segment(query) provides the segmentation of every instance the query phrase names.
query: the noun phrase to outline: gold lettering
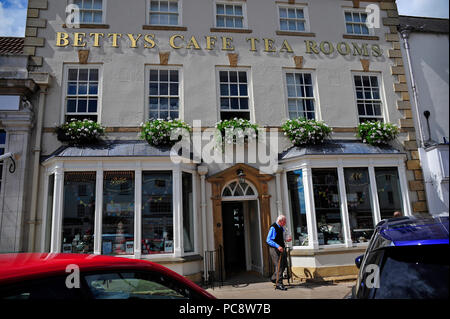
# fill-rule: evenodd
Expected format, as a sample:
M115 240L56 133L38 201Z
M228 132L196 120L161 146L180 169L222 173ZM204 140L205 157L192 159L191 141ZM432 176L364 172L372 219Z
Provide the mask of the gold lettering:
M92 46L96 47L100 47L99 40L100 36L102 37L105 35L102 33L90 33L89 36L94 36L94 45Z
M175 44L175 40L176 38L180 38L180 39L184 40L184 36L182 35L173 35L172 37L171 35L169 42L171 47L175 49L180 49L183 47L181 46L176 46Z
M137 42L142 35L143 34L138 34L137 38L134 38L133 34L127 34L127 35L129 38L131 42L131 48L137 48Z
M215 48L215 44L217 40L217 37L215 36L206 36L206 49L209 50L213 50Z
M353 56L354 54L354 56L358 55L369 56L368 49L368 48L367 44L362 44L362 48L361 49L357 43L352 43L354 50Z
M113 41L112 46L114 47L118 47L118 43L117 42L119 37L122 37L122 34L118 33L110 33L109 35L108 33L108 38L112 36L113 37Z
M258 42L260 41L256 38L247 38L246 41L250 41L251 45L251 47L250 51L254 52L258 51L256 49L256 42Z
M233 51L234 49L234 47L232 43L233 39L230 37L222 37L222 50L229 51Z
M311 40L305 40L306 46L306 53L312 54L311 53L319 54L319 49L317 47L317 43L315 41Z
M76 47L85 47L87 43L83 42L83 37L87 36L86 35L86 33L81 33L75 32L74 35L74 39L73 46ZM83 43L80 43L81 42Z
M145 42L149 43L151 45L144 44L144 48L150 48L150 49L155 47L156 43L155 45L154 39L155 35L153 34L146 34L144 37Z
M284 41L280 50L280 52L286 51L288 53L294 53L294 52L291 47L287 41L288 40L284 40Z
M337 51L342 55L346 55L350 54L351 49L349 45L345 42L339 42L337 45ZM342 46L344 45L345 49L344 51L342 47Z
M199 50L201 49L200 46L199 46L197 41L194 36L192 36L187 46L186 45L186 49L191 49L193 44L194 49Z
M332 44L328 41L322 41L320 45L320 49L324 54L328 55L334 52L334 48ZM326 46L327 44L328 48L327 50Z
M382 50L379 46L380 45L374 44L376 45L372 45L372 53L374 57L379 57L383 55L383 51Z
M262 40L264 40L265 50L263 51L268 52L276 52L276 49L274 48L273 47L275 41L273 39L269 39L265 38Z
M64 47L68 45L69 45L70 41L68 40L69 34L65 32L57 32L56 46L60 47Z

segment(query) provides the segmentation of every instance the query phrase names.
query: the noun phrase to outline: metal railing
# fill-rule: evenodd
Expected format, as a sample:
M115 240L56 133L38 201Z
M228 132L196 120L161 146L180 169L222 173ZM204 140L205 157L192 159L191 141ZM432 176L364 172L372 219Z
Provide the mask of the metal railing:
M282 278L280 275L280 279L287 279L289 285L291 283L292 279L292 265L291 252L292 248L288 247L285 247L284 254L286 254L287 264L284 273L282 274ZM276 270L276 265L273 264L272 259L269 254L269 267L270 271L269 274L269 279L270 279L272 275Z
M223 247L220 245L217 250L207 251L204 252L204 265L203 286L206 288L222 287L224 282L223 259Z

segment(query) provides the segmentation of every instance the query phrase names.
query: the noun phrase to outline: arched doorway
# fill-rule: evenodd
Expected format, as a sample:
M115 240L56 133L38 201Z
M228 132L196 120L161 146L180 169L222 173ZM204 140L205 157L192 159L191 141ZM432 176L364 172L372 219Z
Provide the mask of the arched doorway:
M252 202L257 203L256 209L259 213L259 242L262 259L262 272L265 276L269 275L268 252L267 245L264 244L271 223L270 212L270 196L268 193L268 183L274 176L266 174L261 174L258 169L244 164L238 164L221 172L207 178L207 181L211 183L212 187L212 198L214 239L215 249L224 248L223 209L223 203L230 203L234 202L232 197L241 194L239 203L248 203ZM244 187L238 183L237 174L238 171L244 173L246 184ZM225 270L225 264L221 265Z

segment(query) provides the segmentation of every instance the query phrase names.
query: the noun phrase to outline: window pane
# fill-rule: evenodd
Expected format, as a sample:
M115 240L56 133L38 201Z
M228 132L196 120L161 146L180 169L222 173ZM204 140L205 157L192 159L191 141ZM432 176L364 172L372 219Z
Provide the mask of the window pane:
M218 4L217 7L217 14L224 14L225 12L224 5L222 4Z
M293 227L293 246L308 246L308 233L307 226L306 209L304 191L302 169L294 171L287 172L288 190L290 209L292 215Z
M281 8L279 9L280 17L281 18L287 18L287 9L285 8Z
M153 11L159 11L159 1L151 1L151 6L150 10Z
M228 82L228 72L226 71L220 71L219 74L220 78L220 82Z
M240 109L244 109L247 110L248 108L248 98L240 98L239 101L240 105Z
M246 72L238 72L239 76L239 82L242 83L247 83L247 77Z
M160 21L159 23L162 25L168 25L169 21L169 18L167 14L161 14L159 15Z
M237 82L237 72L231 71L230 73L229 71L230 77L230 82L235 83Z
M170 98L169 105L170 103L170 110L172 111L176 110L176 112L179 108L179 102L178 98Z
M87 110L87 100L85 99L82 99L78 100L78 107L77 112L86 112Z
M223 17L217 17L217 26L220 27L224 27L225 25L225 18Z
M347 22L351 22L352 20L352 16L350 12L346 12L345 15L345 19Z
M159 24L159 14L151 13L150 16L150 24Z
M228 88L229 88L228 84L221 84L220 87L220 91L222 96L227 96L229 95L229 91Z
M233 18L227 18L229 17L225 18L225 23L226 27L230 27L230 28L234 27L233 22Z
M227 5L225 6L226 8L226 13L227 15L231 15L235 14L233 12L233 6L231 5Z
M221 98L221 109L228 109L230 108L229 99L227 98Z
M159 86L159 95L168 95L168 83L160 83Z
M160 109L163 110L167 110L168 108L168 98L160 98Z
M160 79L158 80L166 82L168 81L168 70L160 70Z
M280 20L280 26L281 30L288 30L288 21L286 20Z
M170 86L170 95L178 95L178 83L171 83Z
M79 69L79 81L88 81L88 74L89 70L87 69Z
M289 28L290 32L292 30L296 30L296 22L292 20L289 20Z
M77 81L78 77L78 69L69 69L68 74L68 80L71 81Z
M169 16L169 24L172 25L178 25L178 15L173 14Z
M304 22L302 22L298 21L297 24L297 30L300 31L305 31L305 26Z
M359 34L363 33L361 31L361 26L357 24L355 24L354 27L354 33Z
M78 89L78 93L79 95L83 94L87 94L87 83L79 83Z
M248 86L244 84L240 84L239 87L239 95L242 96L247 96L248 94L247 87Z
M93 82L97 82L98 80L98 69L89 69L89 81Z
M381 218L382 219L392 218L395 211L400 211L404 216L403 210L400 185L399 182L398 169L395 167L390 167L388 168L375 168L375 171L377 187L379 204L380 208Z
M319 245L342 244L344 241L340 209L340 205L337 169L312 169L313 186L317 225L318 229L318 235Z
M367 242L369 241L374 229L374 224L371 201L370 181L369 179L368 168L344 168L347 202L351 234L352 242L357 243Z
M238 85L236 84L231 84L230 87L230 95L233 96L237 96L238 94Z
M304 14L303 9L298 9L296 10L297 14L297 18L299 19L303 19L304 18Z
M158 95L158 83L150 83L150 95Z
M101 23L102 21L102 13L100 12L94 12L94 16L93 21L95 23Z
M76 100L74 99L69 99L67 102L67 111L68 113L72 113L76 112Z
M235 27L238 28L243 28L243 19L241 18L235 18Z
M97 95L98 93L98 85L96 84L90 84L89 87L89 94L92 95Z
M168 2L166 1L160 1L160 11L163 12L168 12Z
M97 100L93 99L95 100L89 100L88 105L88 112L92 113L96 113L97 111Z
M239 99L237 98L233 98L229 99L231 100L231 109L239 109Z
M295 9L288 9L288 18L296 18L296 16Z
M288 92L288 96L291 97L296 97L296 93L295 86L293 85L288 85L287 88Z
M172 185L172 172L159 172L142 172L142 254L150 254L173 253L173 232Z
M158 75L158 70L151 70L150 73L150 81L155 81L155 82L159 80Z
M172 12L178 12L178 2L170 2L170 6L169 11Z
M353 33L353 29L351 24L346 24L346 30L348 34L352 34Z
M183 242L184 248L184 252L194 252L194 222L193 199L192 174L184 172L182 174L182 185L183 217L183 228L184 238Z
M86 9L92 9L92 0L83 0L83 8Z
M70 95L76 95L77 93L77 86L76 82L70 82L68 83L68 87L67 94Z
M63 234L63 238L61 250L64 253L93 253L94 235L95 203L96 172L64 172L64 195L63 226L62 224Z
M103 211L102 234L102 254L109 255L130 255L134 254L134 172L132 171L104 171L103 198Z
M102 0L94 0L93 10L94 9L98 9L98 10L102 9Z
M244 15L243 14L242 10L242 6L235 6L235 15L240 16Z

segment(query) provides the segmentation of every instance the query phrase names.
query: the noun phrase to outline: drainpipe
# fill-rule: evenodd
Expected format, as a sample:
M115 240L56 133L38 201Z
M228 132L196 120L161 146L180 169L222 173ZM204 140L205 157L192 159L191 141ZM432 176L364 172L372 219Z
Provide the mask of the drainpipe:
M401 36L403 40L406 53L407 60L410 78L414 102L415 106L414 108L418 125L419 135L419 147L424 147L424 142L422 126L420 119L420 116L418 108L418 102L417 89L413 72L410 54L410 48L408 40L410 33L413 29L411 26L404 26L399 29Z
M37 201L39 182L39 168L41 152L42 130L43 124L44 110L46 102L46 97L50 79L48 73L34 73L30 72L30 77L38 84L40 88L38 113L36 123L36 139L34 148L32 152L34 153L33 166L32 186L31 195L30 218L28 222L30 226L29 232L28 247L28 252L34 252L35 246L35 241L37 206Z
M206 175L208 172L208 168L205 166L198 166L198 174L200 175L201 181L201 203L202 225L202 232L203 246L203 250L206 251L208 250L207 240L206 227L206 183L205 179ZM208 275L206 269L206 260L205 257L203 261L204 263L204 280L207 281L208 279Z

